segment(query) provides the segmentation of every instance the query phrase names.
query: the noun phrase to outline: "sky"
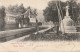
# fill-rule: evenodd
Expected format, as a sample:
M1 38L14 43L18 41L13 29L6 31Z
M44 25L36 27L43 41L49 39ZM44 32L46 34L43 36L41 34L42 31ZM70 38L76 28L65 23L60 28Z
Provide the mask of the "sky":
M23 3L24 7L28 8L26 7L31 6L31 8L35 8L39 10L38 13L40 15L37 16L40 21L45 21L44 20L43 11L42 10L46 8L48 4L49 1L52 1L50 0L0 0L0 6L2 6L2 5L6 7L8 7L10 5L17 5L15 4L21 5L19 4ZM65 2L67 0L61 0ZM42 20L40 20L40 19L41 19Z
M21 5L19 4L23 3L24 7L28 8L26 7L30 6L34 8L36 8L42 10L46 7L48 2L52 0L0 0L0 6L2 6L2 5L6 7L8 7L10 5L17 5L15 4ZM64 1L66 0L62 0Z
M47 5L47 3L51 0L0 0L0 6L2 6L2 5L6 7L10 5L17 5L15 4L21 5L19 4L23 3L24 7L28 8L26 7L30 6L34 8L40 9L40 10L44 9Z
M37 9L42 10L46 8L49 1L52 1L50 0L0 0L0 6L4 5L2 6L8 7L10 5L17 5L15 4L21 5L19 4L23 3L24 7L28 8L26 7L30 6ZM61 1L65 1L67 0L63 0Z

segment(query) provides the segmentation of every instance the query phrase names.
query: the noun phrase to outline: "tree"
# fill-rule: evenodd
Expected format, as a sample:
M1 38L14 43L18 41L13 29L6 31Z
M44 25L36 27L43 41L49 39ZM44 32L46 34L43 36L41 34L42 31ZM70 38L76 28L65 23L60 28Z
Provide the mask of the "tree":
M27 6L26 16L30 18L33 16L33 11L30 6L28 8Z
M76 24L77 22L77 20L79 16L79 9L80 9L76 1L74 0L70 0L69 3L69 7L70 5L69 9L70 7L69 12L71 17Z
M0 9L0 30L4 30L5 28L5 15L6 15L5 11L5 7L3 5Z
M71 0L69 1L64 2L60 1L61 10L62 10L63 17L62 20L64 17L66 12L65 11L66 4L67 5L69 5L69 13L71 17L74 21L78 21L76 20L79 15L79 7L76 1L75 0ZM48 7L46 7L46 9L44 11L44 15L46 20L49 21L57 22L58 20L57 19L58 15L56 5L56 1L51 1L48 3ZM68 2L68 4L66 3Z
M52 21L55 25L57 32L57 36L59 33L59 23L58 10L56 5L56 1L51 1L48 3L48 7L45 8L47 9L45 9L43 14L47 22L48 21ZM59 2L57 5L59 6ZM64 3L62 3L63 5L64 7Z
M15 15L22 14L26 12L26 10L23 5L22 3L20 6L16 5L12 6L10 5L8 8L8 12Z
M38 21L36 17L37 15L38 14L36 9L33 10L33 15L36 20L36 30L38 34L39 29L38 25Z
M57 22L59 21L58 16L57 8L56 7L56 3L54 1L50 1L48 4L48 8L47 6L45 10L43 10L44 13L43 14L47 22L48 21L52 21L54 22L52 23Z
M78 5L75 0L71 0L69 1L64 2L60 1L57 1L57 4L60 10L60 12L62 19L64 18L66 11L65 7L68 5L69 5L69 13L74 22L76 22L79 15L79 11L78 13L79 9ZM43 14L47 22L48 21L53 21L53 23L58 22L59 22L58 11L56 4L56 1L51 1L47 4L49 5L45 8L46 9L42 11L45 12ZM55 25L56 25L56 24L55 23Z

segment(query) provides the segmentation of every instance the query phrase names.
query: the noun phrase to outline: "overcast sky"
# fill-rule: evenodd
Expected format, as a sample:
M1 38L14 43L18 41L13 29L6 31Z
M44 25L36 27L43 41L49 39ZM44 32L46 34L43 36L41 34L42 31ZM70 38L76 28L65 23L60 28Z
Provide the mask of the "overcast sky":
M30 6L37 9L42 10L46 7L48 2L52 0L0 0L0 6L2 6L2 5L6 7L7 7L11 4L12 5L16 5L16 4L20 5L22 2L25 8L26 7ZM62 0L64 1L66 0Z

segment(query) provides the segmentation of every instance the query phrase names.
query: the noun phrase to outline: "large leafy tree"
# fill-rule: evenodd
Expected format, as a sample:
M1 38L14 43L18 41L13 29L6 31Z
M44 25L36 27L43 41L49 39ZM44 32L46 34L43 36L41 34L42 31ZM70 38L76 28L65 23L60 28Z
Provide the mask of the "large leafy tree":
M76 24L77 22L77 20L79 16L79 9L80 9L76 1L77 0L70 0L69 3L69 7L70 5L69 9L70 7L69 12L71 17Z
M48 8L47 6L45 10L43 10L44 13L43 14L44 16L46 21L51 21L55 22L59 21L58 16L58 11L57 10L55 1L50 1L48 4Z
M77 19L79 15L79 8L77 2L74 0L70 0L65 2L60 1L52 1L49 2L47 8L46 6L45 10L43 10L44 13L43 14L45 18L46 21L53 21L53 23L58 22L59 22L60 15L59 17L58 14L59 14L58 11L57 7L58 5L58 7L60 10L61 18L63 19L65 15L66 11L66 6L69 5L69 13L71 17L76 24L77 20ZM59 30L59 26L57 26L57 32ZM58 25L59 23L58 24L56 23L55 25ZM56 6L56 2L57 2L57 4Z
M4 30L5 26L5 15L6 15L5 11L5 7L2 6L0 9L0 30Z
M61 8L62 12L61 14L62 18L63 19L65 15L66 11L65 13L66 8L65 10L66 5L69 5L69 13L72 19L76 22L77 20L78 15L79 17L79 7L76 1L74 0L69 0L71 1L61 2L60 0L60 3L58 1L58 6L60 4L60 7L58 8ZM59 20L58 15L58 11L56 7L58 7L56 5L56 1L51 1L48 3L48 7L46 7L45 11L44 9L44 14L43 14L46 20L49 21L58 22ZM61 12L61 11L60 10L60 12Z
M37 10L35 9L33 9L29 6L27 9L26 13L25 13L27 17L30 16L30 18L34 17L34 19L37 15Z
M11 4L8 8L8 12L10 12L12 14L16 15L25 13L26 9L24 7L22 3L20 6L17 5L11 6Z

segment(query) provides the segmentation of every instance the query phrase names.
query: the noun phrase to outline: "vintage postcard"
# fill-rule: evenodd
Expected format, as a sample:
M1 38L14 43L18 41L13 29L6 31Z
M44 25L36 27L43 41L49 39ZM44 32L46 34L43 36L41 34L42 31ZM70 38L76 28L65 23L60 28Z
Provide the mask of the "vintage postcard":
M80 52L80 0L0 0L0 52Z

